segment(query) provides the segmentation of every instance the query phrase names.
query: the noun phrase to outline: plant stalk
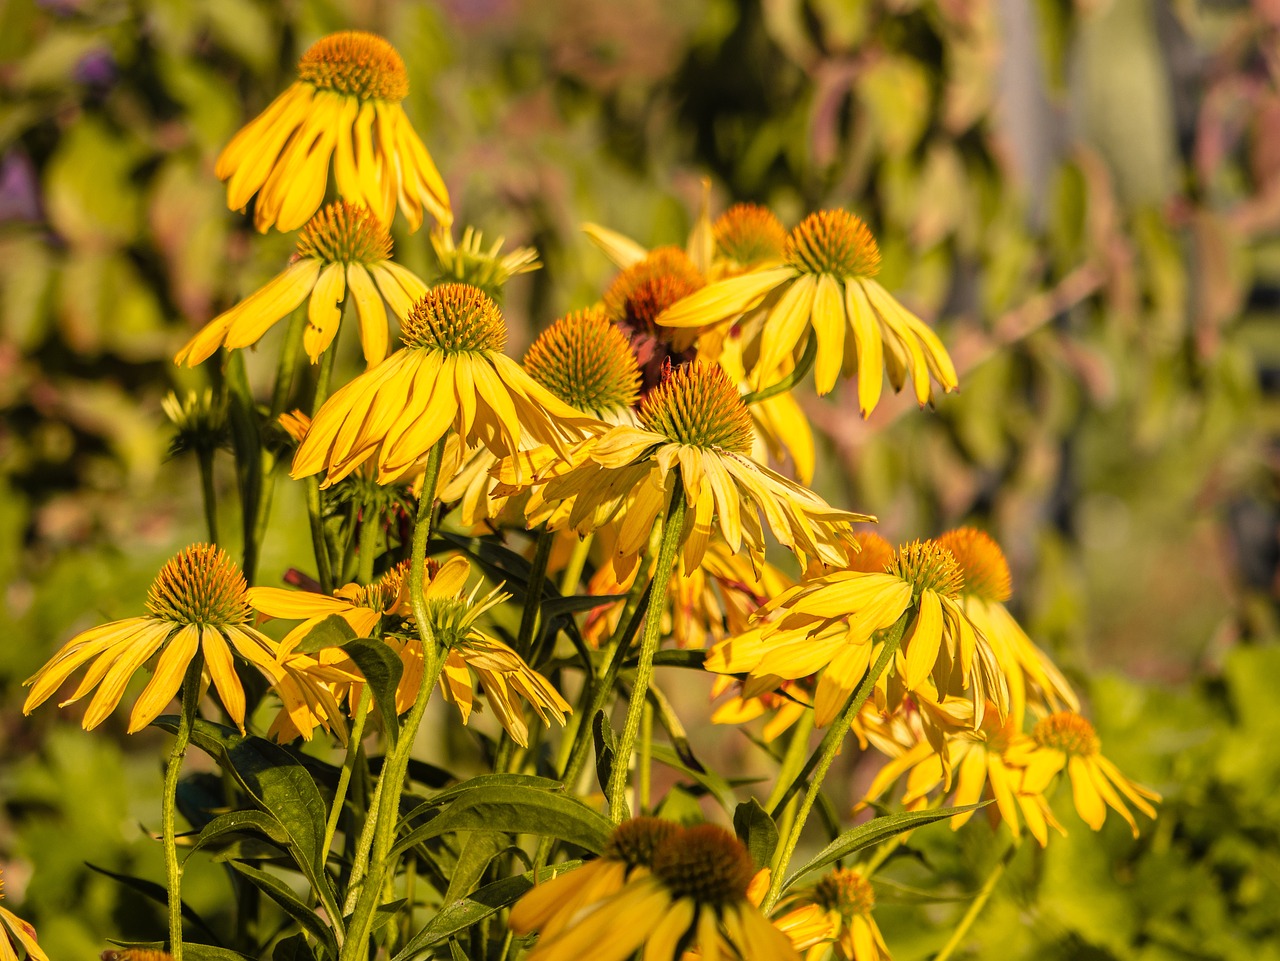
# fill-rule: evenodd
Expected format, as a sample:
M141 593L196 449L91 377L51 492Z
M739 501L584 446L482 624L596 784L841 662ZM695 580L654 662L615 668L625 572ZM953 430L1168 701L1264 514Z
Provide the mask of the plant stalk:
M183 937L181 887L182 867L178 859L176 844L176 793L182 765L189 742L197 710L201 675L203 668L203 656L198 651L189 663L181 686L181 708L176 736L166 767L162 805L162 832L168 899L168 912L170 943L169 952L175 961L183 961Z

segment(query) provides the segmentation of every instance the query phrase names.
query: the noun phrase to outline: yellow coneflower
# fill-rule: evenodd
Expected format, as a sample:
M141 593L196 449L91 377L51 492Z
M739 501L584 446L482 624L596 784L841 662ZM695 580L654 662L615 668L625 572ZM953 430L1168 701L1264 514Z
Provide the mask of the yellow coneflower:
M519 452L523 440L563 447L597 422L572 409L530 378L519 365L501 353L506 341L506 324L495 302L475 286L448 283L431 289L416 303L401 327L404 347L333 394L320 408L293 461L292 474L296 479L325 470L324 487L335 483L372 458L377 463L377 482L385 484L402 478L452 429L466 447L483 445L501 457Z
M947 392L958 386L953 363L940 340L925 323L905 309L874 278L880 263L879 247L863 221L842 209L813 212L787 236L780 265L764 265L740 275L720 280L685 298L656 318L657 325L692 329L736 317L775 297L760 330L758 358L754 368L771 377L808 335L816 338L815 384L820 395L831 391L839 377L857 374L860 411L867 417L879 401L884 372L895 390L900 390L910 374L919 404L927 404L932 394L930 376Z
M958 602L964 579L951 553L934 541L916 542L901 547L882 574L845 569L805 581L772 600L758 613L759 627L723 645L706 667L719 673L747 673L744 695L750 697L776 687L781 681L820 674L814 700L816 724L824 727L835 718L872 663L877 634L893 625L904 613L910 615L899 650L881 685L896 678L899 695L922 688L928 680L944 693L954 684L970 691L975 703L975 723L980 725L987 698L1004 707L1008 689Z
M481 630L476 623L484 613L511 597L496 589L480 599L478 582L468 595L464 589L471 572L466 559L455 556L430 574L423 593L431 621L428 626L436 644L447 651L440 681L446 699L457 706L466 725L475 706L473 672L498 720L516 743L528 746L528 729L520 702L526 700L547 727L553 720L562 725L572 708L543 676L530 667L512 648ZM407 710L413 702L423 679L424 667L422 643L416 634L390 634L387 641L398 651L405 669L397 695L397 711ZM408 615L407 595L402 593L402 609Z
M753 203L739 203L732 206L717 218L712 227L717 277L737 276L763 265L775 264L783 258L787 236L787 232L775 214L767 208Z
M660 384L664 367L670 364L680 365L694 360L693 338L685 333L657 326L656 320L667 308L705 286L706 281L684 251L674 247L660 247L648 253L644 259L622 271L604 292L603 303L609 318L626 332L634 350L643 376L642 394Z
M23 952L27 961L49 961L47 956L37 943L36 932L33 926L4 907L0 906L0 961L19 961L19 951ZM3 898L3 878L0 876L0 898Z
M340 306L348 292L357 307L362 348L367 364L372 365L384 359L388 343L388 324L383 299L401 321L427 290L427 285L411 272L391 261L392 240L389 232L366 207L341 201L326 206L309 221L297 241L297 252L288 268L259 290L208 323L176 354L175 363L193 366L206 360L221 346L240 348L255 344L268 330L309 298L307 324L303 337L304 348L314 364L331 343L337 332L342 313Z
M632 406L638 397L640 378L636 357L625 334L598 308L587 308L559 318L532 342L521 364L532 380L571 408L608 424L634 424ZM458 464L454 470L442 470L438 498L445 503L458 502L460 520L469 527L499 516L509 497L494 492L498 481L491 475L497 460L492 451L481 447L464 463L456 463L462 447L458 444L446 452L446 464Z
M460 244L455 244L452 233L448 228L431 231L430 239L443 279L476 286L495 299L500 299L506 284L513 276L537 270L541 267L536 250L528 247L518 247L505 254L500 254L505 238L499 237L486 251L483 247L483 237L481 231L466 227Z
M536 886L522 897L512 909L509 921L511 928L521 935L537 930L544 942L549 941L581 916L620 891L633 873L650 871L657 845L681 834L683 830L677 823L653 817L638 817L623 822L612 833L600 857Z
M659 518L667 516L678 477L688 509L680 537L685 572L699 567L715 528L733 553L746 543L757 565L763 561L764 543L760 511L779 542L802 557L840 565L846 558L848 526L869 517L833 508L815 494L751 460L751 417L731 382L719 367L696 363L677 368L641 402L638 427L618 426L575 447L566 465L556 465L539 494L547 504L573 500L568 516L550 521L585 534L621 516L614 566L623 578L647 545Z
M204 669L232 720L243 730L246 696L234 665L233 652L252 664L273 683L305 735L317 722L326 724L334 719L336 702L321 682L311 675L312 660L298 657L282 660L277 644L252 626L245 580L237 566L216 545L196 544L181 551L164 566L151 586L147 601L149 614L112 622L84 632L69 641L44 667L24 683L32 686L22 710L27 714L51 696L79 668L92 662L80 685L60 706L71 704L98 688L81 723L86 731L100 724L116 707L135 672L158 654L152 677L133 706L128 729L131 734L151 723L178 693L187 668L198 652L203 653Z
M1149 818L1157 816L1151 802L1160 802L1160 795L1131 781L1110 761L1101 754L1099 738L1090 722L1074 712L1064 711L1050 715L1037 723L1029 736L1020 736L1010 746L1007 753L1008 762L1023 768L1021 790L1033 794L1044 793L1056 775L1066 770L1071 783L1074 806L1081 819L1095 831L1100 829L1105 821L1107 807L1114 809L1129 825L1135 838L1140 834L1137 824L1125 801Z
M786 903L793 909L776 923L780 924L792 914L806 917L815 905L824 912L833 931L834 954L841 961L891 961L889 950L872 915L875 905L875 894L870 881L857 868L840 868L829 873L814 885L789 897ZM819 944L812 948L806 961L816 961L827 953L828 945Z
M743 961L801 961L789 938L770 923L747 896L756 869L742 844L731 833L715 825L706 824L664 832L650 843L649 865L622 869L623 882L616 892L587 906L578 906L571 912L556 912L545 893L538 895L537 909L523 910L518 903L511 920L516 933L526 933L549 917L555 934L543 934L527 961L575 961L586 956L596 961L623 961L643 946L645 961L677 961L686 951L699 953L703 958L737 958Z
M965 578L961 602L968 617L990 644L1008 684L1010 712L1015 730L1021 731L1029 696L1036 712L1042 715L1065 708L1079 710L1078 699L1065 678L1018 624L1003 603L1011 594L1011 577L1007 561L998 544L986 533L973 528L960 528L943 534L937 538L954 556Z
M1023 784L1022 769L1009 760L1009 747L1017 741L1020 732L1011 715L1003 723L990 711L977 730L951 730L938 753L938 745L923 738L907 751L892 759L878 771L857 808L875 801L905 773L907 777L902 803L909 810L925 807L927 796L941 786L945 792L950 789L952 769L956 771L953 805L966 806L979 802L988 790L995 803L987 814L994 824L998 819L1007 824L1015 840L1021 836L1022 821L1042 847L1047 845L1049 827L1066 834L1052 813L1042 791L1028 791ZM952 829L957 830L969 820L974 812L969 811L949 819Z
M427 150L411 126L401 104L410 89L402 57L385 39L371 33L347 31L326 36L311 46L298 63L299 79L236 135L220 155L214 172L228 184L228 208L242 211L256 192L254 222L258 230L292 231L307 221L324 200L331 158L339 196L370 208L381 222L390 224L397 201L415 231L421 225L424 208L445 227L453 220L446 188Z

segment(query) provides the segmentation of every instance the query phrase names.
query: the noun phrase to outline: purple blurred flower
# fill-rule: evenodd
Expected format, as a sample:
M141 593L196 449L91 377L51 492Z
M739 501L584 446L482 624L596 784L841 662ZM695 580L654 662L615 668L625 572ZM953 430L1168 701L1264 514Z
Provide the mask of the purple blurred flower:
M77 82L99 90L103 90L113 85L118 75L118 68L113 55L107 48L98 48L83 55L77 63L74 72L74 78Z
M0 162L0 223L15 221L35 222L41 219L37 179L33 164L25 154L17 151L10 151Z

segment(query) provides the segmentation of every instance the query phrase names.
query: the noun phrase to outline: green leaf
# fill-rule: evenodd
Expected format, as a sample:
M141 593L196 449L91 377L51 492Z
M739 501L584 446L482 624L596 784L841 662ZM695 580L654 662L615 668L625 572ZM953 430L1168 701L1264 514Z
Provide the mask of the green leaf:
M993 802L989 800L977 804L932 810L904 813L879 817L843 833L792 874L783 885L784 892L805 875L866 848L876 845L897 835L963 813L979 809Z
M357 638L357 634L347 621L338 614L331 614L314 626L298 643L295 650L302 653L313 654L325 648L340 647Z
M395 703L395 693L403 672L403 665L398 655L386 644L376 639L360 638L342 644L341 648L357 665L370 687L391 746L395 745L399 732L399 723Z
M412 961L425 955L430 948L463 931L515 902L534 886L532 871L520 875L500 880L485 886L466 898L445 904L424 928L408 942L391 961ZM541 884L581 865L583 861L569 861L539 870L538 879Z
M700 771L688 766L670 746L658 744L654 744L651 749L653 759L684 774L712 795L726 812L732 811L735 806L734 785L755 783L761 779L735 779L730 781L710 771Z
M315 955L305 934L300 932L281 940L275 946L272 952L271 961L315 961Z
M464 952L456 939L450 939L449 946L451 961L469 961L468 957Z
M114 880L160 905L168 905L168 889L163 885L144 879L111 871L86 861L84 865L91 870ZM193 909L183 902L181 908L183 918L202 931L216 942L220 940L216 934Z
M328 955L337 956L337 944L333 933L325 922L279 877L242 862L230 861L230 865L256 887L274 901L307 932L319 941Z
M605 711L601 710L593 718L592 731L596 760L597 776L601 789L607 792L617 745L617 738Z
M608 595L577 595L547 598L540 603L544 619L550 620L562 616L591 610L597 607L626 599L627 595L623 594L612 594Z
M194 961L252 961L247 956L235 951L222 947L184 941L183 946L184 957Z
M422 842L449 832L481 830L554 837L595 853L602 851L612 830L610 821L576 797L518 786L494 786L471 791L461 797L430 822L412 831L396 844L392 852L393 857Z
M446 904L464 897L481 878L491 861L509 846L509 835L497 832L486 832L476 831L467 835L452 872L449 877L449 885L444 897Z
M699 670L703 670L707 652L703 650L693 649L681 650L675 649L661 650L655 653L653 663L655 667L663 666Z
M276 845L281 852L287 852L290 840L287 830L276 818L266 812L247 810L230 812L213 819L202 829L193 846L192 853L209 846L213 842L227 835L254 832L260 833Z
M776 824L754 797L736 806L733 822L735 832L747 848L758 868L770 865L779 839L779 834Z

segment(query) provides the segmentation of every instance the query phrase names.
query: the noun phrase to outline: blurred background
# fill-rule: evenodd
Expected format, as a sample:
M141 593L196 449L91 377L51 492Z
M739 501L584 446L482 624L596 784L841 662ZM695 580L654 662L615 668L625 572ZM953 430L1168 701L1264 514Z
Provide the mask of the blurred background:
M1280 665L1280 3L1275 0L446 0L395 3L390 0L2 0L0 12L0 858L8 903L36 923L51 958L93 959L111 937L156 938L163 929L159 907L84 865L163 878L158 844L161 735L125 736L123 713L86 737L73 710L21 717L22 681L77 629L138 612L154 572L177 547L204 537L195 460L166 458L169 434L159 403L169 389L203 386L204 371L176 371L169 359L195 328L276 273L293 249L290 237L260 236L226 205L212 162L232 134L292 80L297 56L324 32L355 27L384 33L405 56L413 89L405 106L448 181L459 223L538 248L545 267L508 287L513 354L559 313L595 301L614 271L578 228L595 220L649 245L683 242L709 176L715 214L737 199L769 203L789 226L811 209L841 205L867 218L882 243L885 285L937 326L960 366L962 390L921 414L908 402L886 402L864 424L848 391L804 401L820 436L818 488L832 501L878 515L890 541L976 522L1005 545L1015 572L1014 610L1082 690L1108 756L1167 800L1138 842L1114 816L1096 838L1059 800L1071 837L1021 854L969 939L976 957L1083 959L1280 959ZM930 957L965 904L988 871L996 850L983 824L957 834L938 828L913 838L916 855L880 886L877 916L898 961ZM310 556L299 505L278 491L276 535L259 569L264 584ZM215 918L225 885L214 869L194 872L184 894ZM397 260L429 276L430 247L424 234L398 235ZM274 365L271 340L251 360L251 375ZM930 893L913 888L913 874L941 879Z

